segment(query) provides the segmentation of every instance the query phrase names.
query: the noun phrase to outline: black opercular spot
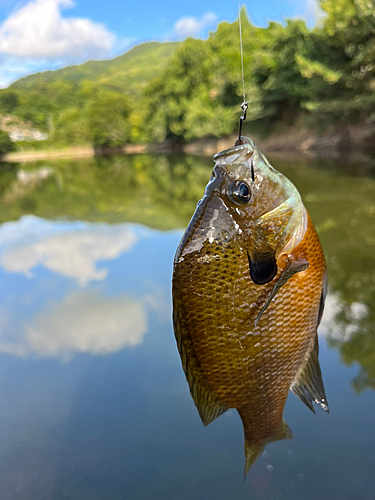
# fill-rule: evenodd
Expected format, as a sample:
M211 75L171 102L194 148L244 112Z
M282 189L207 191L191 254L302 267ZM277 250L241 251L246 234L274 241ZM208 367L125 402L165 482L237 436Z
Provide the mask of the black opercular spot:
M252 280L255 284L262 285L270 282L275 276L277 272L277 266L276 262L275 255L271 253L256 253L251 257L248 251L248 258L250 270L250 276Z

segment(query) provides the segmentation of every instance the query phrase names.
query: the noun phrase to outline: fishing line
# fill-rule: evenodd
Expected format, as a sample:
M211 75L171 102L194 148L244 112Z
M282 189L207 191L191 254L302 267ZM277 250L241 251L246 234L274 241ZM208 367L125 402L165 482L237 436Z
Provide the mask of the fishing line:
M240 117L239 130L238 138L236 141L235 146L243 143L241 138L242 130L242 123L246 118L246 112L248 108L248 101L246 102L245 92L244 73L243 50L242 34L241 11L240 4L240 0L238 0L238 15L239 23L240 45L241 63L242 83L242 87L243 101L241 107L244 116Z
M243 102L244 104L246 100L245 95L244 73L243 53L242 31L241 14L240 1L238 0L238 4L239 22L239 26L240 44L241 64L242 78Z

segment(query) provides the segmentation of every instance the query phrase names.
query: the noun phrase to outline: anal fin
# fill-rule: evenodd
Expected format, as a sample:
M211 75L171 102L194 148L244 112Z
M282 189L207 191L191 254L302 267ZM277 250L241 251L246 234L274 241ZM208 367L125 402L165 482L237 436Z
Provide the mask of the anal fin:
M329 409L327 401L318 358L319 349L318 342L318 336L316 335L314 346L307 359L298 374L290 389L314 414L315 412L313 402L317 403L323 410L329 413Z
M204 426L207 426L217 418L226 412L228 408L221 405L216 401L212 401L207 395L204 391L199 391L199 388L197 392L202 392L198 398L193 398L199 414L201 419Z

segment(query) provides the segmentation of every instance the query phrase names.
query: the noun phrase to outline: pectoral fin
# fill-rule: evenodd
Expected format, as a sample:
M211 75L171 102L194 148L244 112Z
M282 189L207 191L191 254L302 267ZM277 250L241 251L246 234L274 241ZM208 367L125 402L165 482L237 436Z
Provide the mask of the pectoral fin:
M315 412L312 402L314 402L320 405L323 410L329 413L328 403L326 397L318 357L319 350L318 341L318 336L316 335L314 346L305 363L298 374L290 389L314 414Z
M288 261L287 265L277 282L275 284L267 300L262 309L258 315L255 321L255 327L259 320L277 293L284 284L295 274L303 271L308 268L309 264L306 260L301 259L299 260L292 260Z

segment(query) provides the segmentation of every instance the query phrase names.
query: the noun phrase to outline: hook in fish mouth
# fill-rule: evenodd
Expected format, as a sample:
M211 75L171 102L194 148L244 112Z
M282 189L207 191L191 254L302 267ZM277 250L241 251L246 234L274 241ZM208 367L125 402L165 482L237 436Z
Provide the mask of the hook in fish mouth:
M235 155L237 154L238 156L237 158L233 158L232 161L238 162L238 160L242 159L242 154L245 161L245 155L252 155L254 152L254 144L249 138L243 138L248 140L242 144L236 145L233 147L219 152L214 156L213 160L215 161L219 158Z

